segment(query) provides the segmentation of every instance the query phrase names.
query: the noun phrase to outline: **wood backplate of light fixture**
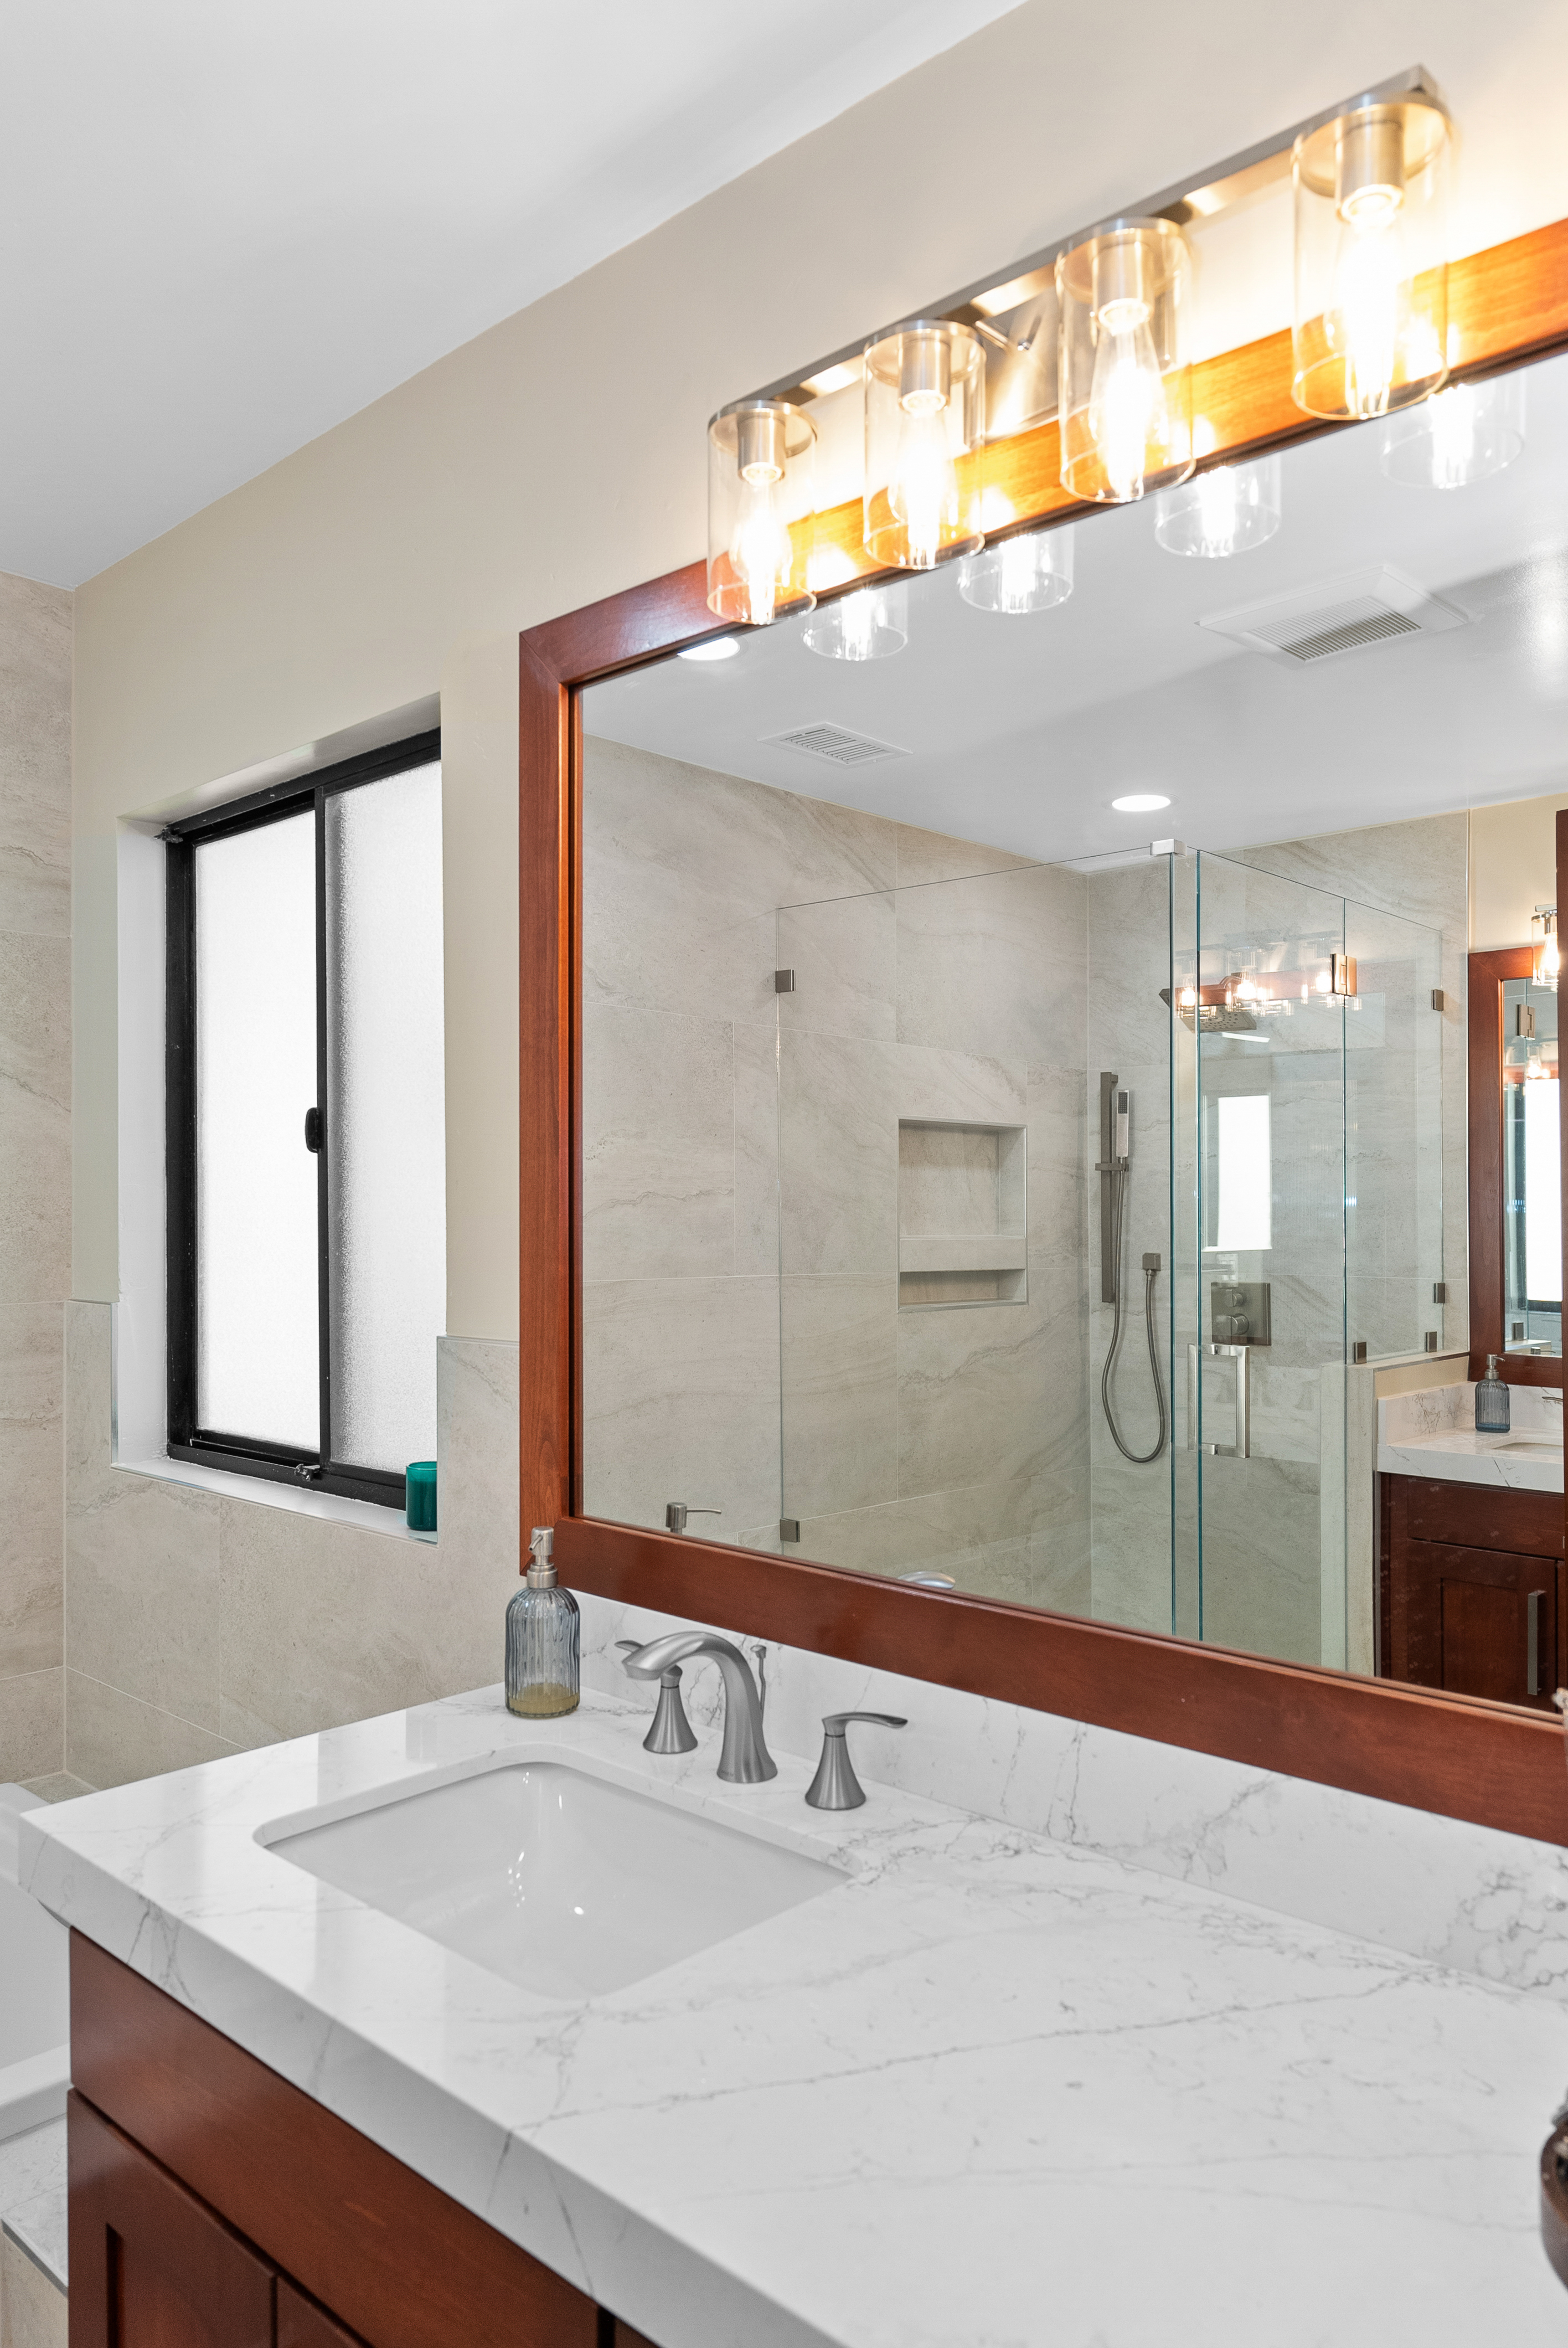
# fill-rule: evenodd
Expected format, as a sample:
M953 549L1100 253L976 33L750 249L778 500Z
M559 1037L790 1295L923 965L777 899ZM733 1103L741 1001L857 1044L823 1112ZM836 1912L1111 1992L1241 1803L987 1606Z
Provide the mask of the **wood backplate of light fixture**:
M715 633L702 561L526 632L520 642L520 1337L521 1524L553 1523L562 1579L579 1589L1134 1735L1567 1845L1568 1783L1562 1729L1535 1712L1319 1668L1286 1663L959 1593L921 1590L833 1568L606 1522L582 1513L580 687ZM1458 329L1458 378L1477 377L1568 346L1568 221L1450 265L1450 314ZM1213 426L1218 460L1344 427L1303 416L1291 400L1291 336L1281 333L1198 365L1194 406ZM1068 501L1058 482L1054 422L990 451L1019 524L1093 511ZM861 572L859 500L824 517L830 541ZM1559 904L1568 901L1568 818L1558 818Z

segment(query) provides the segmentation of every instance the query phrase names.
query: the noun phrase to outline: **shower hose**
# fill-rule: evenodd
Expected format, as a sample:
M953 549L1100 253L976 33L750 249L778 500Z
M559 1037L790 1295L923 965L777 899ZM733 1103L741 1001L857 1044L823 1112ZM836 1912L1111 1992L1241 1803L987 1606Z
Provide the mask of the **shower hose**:
M1158 1257L1144 1257L1144 1312L1150 1363L1159 1418L1159 1431L1155 1446L1143 1455L1131 1450L1117 1426L1111 1397L1111 1383L1122 1330L1122 1290L1123 1211L1127 1170L1125 1163L1117 1165L1112 1174L1112 1258L1114 1268L1114 1313L1112 1333L1102 1376L1102 1401L1107 1423L1120 1453L1134 1465L1151 1464L1161 1457L1166 1444L1168 1428L1165 1401L1154 1332L1153 1291L1158 1270Z

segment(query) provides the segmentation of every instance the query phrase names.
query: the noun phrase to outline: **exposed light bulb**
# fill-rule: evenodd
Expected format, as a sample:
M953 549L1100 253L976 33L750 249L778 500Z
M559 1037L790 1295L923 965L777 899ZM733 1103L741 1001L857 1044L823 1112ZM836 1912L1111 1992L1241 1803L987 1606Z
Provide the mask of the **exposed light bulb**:
M1396 193L1394 201L1358 202L1354 209L1343 210L1334 275L1334 313L1327 321L1330 344L1337 346L1344 360L1346 407L1349 414L1362 419L1384 414L1395 380L1406 270ZM1364 192L1388 198L1388 190Z
M771 624L781 589L786 592L794 555L790 532L783 512L782 486L784 479L783 432L771 416L743 419L751 428L739 434L737 468L741 483L729 551L735 573L746 592L749 609L746 615L754 624Z
M900 403L902 412L895 463L888 491L889 505L896 518L906 526L910 567L934 568L941 548L944 530L951 531L958 522L958 488L957 469L949 451L945 411L947 398L928 391L907 394Z
M1539 1051L1531 1052L1524 1072L1525 1081L1539 1081L1547 1078L1550 1072Z
M883 583L864 588L818 607L802 633L807 649L823 656L858 663L891 656L903 650L907 639L907 590L901 582Z
M723 411L710 422L708 607L723 619L764 626L773 623L781 611L812 602L790 520L810 504L810 468L815 428L786 402L749 399Z
M1122 297L1105 303L1097 315L1097 345L1089 403L1089 427L1112 495L1118 501L1131 501L1143 496L1145 475L1163 470L1170 460L1171 425L1161 369L1149 327L1150 304L1138 297Z

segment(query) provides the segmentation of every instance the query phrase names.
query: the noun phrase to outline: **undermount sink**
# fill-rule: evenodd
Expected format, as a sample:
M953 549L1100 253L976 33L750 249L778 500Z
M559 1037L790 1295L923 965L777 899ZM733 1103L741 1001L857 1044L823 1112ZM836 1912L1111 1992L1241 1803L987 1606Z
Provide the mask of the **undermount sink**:
M312 1827L290 1819L257 1836L279 1856L520 1986L542 1995L577 2000L618 1990L845 1882L845 1875L821 1860L554 1761L509 1762Z
M1563 1438L1547 1436L1521 1436L1504 1438L1494 1447L1500 1450L1522 1453L1533 1457L1561 1458L1563 1452Z

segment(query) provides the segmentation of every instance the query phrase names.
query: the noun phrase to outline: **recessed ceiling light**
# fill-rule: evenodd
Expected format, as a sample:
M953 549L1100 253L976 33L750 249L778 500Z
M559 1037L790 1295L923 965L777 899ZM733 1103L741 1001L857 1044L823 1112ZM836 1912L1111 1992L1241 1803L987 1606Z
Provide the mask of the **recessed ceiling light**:
M1167 796L1151 793L1133 793L1115 798L1111 804L1114 811L1133 814L1152 812L1167 808L1171 803Z
M677 656L683 660L695 663L708 663L726 660L737 654L741 647L739 640L732 636L708 639L682 649Z

